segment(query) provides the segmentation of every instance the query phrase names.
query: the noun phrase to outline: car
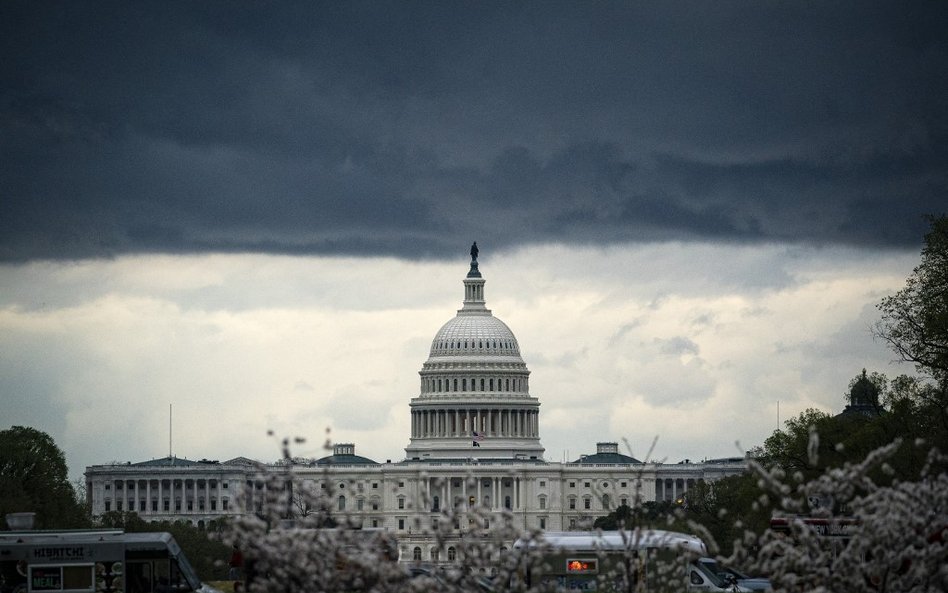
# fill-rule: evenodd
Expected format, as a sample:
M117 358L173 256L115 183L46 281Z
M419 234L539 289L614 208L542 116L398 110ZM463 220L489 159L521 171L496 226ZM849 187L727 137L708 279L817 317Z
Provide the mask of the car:
M772 591L772 586L769 579L761 577L751 577L735 569L728 567L722 565L712 558L705 557L698 560L699 564L725 581L736 583L740 588L752 591Z

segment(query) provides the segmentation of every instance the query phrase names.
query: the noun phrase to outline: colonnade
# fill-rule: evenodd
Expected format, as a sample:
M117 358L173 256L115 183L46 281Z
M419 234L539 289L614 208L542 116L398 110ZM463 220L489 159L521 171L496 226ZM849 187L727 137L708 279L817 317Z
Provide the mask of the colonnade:
M111 490L111 496L107 493L102 497L103 507L98 512L119 511L132 511L144 516L151 515L180 514L236 511L233 505L237 497L229 488L230 484L218 478L190 478L183 476L155 478L145 477L106 481L107 490Z
M689 489L695 485L696 480L691 478L658 478L655 482L655 501L675 501Z
M459 500L462 508L470 508L472 496L475 505L480 505L493 511L507 510L523 510L525 506L523 491L523 483L521 477L473 477L467 476L446 478L438 477L427 477L423 485L423 493L428 501L433 512L450 508Z
M474 431L483 436L539 438L538 410L534 409L428 409L428 410L412 410L412 438L473 436Z

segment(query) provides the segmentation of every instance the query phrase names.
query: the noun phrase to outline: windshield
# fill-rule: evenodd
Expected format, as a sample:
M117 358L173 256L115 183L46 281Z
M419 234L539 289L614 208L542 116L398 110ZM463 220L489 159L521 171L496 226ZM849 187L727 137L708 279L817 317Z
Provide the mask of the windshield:
M713 584L719 588L724 588L728 586L727 571L721 567L717 562L711 559L702 559L697 563L697 567L706 577Z

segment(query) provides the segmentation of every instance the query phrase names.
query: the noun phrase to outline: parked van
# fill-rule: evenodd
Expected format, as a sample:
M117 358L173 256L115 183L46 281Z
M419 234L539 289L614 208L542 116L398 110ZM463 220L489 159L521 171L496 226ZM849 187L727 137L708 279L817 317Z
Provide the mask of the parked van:
M659 593L667 591L736 591L745 592L749 590L724 580L704 567L696 561L708 553L703 541L692 535L662 530L637 530L631 531L581 532L548 532L537 540L518 540L513 547L526 552L534 548L538 556L526 561L521 575L528 587L547 583L561 590L576 591L601 591L618 592L635 590Z
M176 541L169 533L125 533L120 530L85 530L56 532L40 531L0 532L0 593L189 593L220 593L201 583Z

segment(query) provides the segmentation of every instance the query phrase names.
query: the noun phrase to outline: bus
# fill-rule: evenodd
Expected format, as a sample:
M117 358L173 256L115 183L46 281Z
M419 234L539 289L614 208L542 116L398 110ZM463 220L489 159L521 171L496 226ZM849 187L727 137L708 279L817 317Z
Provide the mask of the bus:
M120 530L82 530L57 532L41 531L0 532L0 593L220 593L201 582L171 534L159 532L145 533L125 533Z
M575 532L548 532L538 539L518 540L513 547L527 553L533 547L537 555L522 554L527 560L521 576L528 587L549 585L558 590L569 591L604 591L612 593L643 591L658 593L668 591L749 591L711 571L696 560L709 554L704 542L696 536L665 530L637 530L631 531Z

